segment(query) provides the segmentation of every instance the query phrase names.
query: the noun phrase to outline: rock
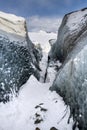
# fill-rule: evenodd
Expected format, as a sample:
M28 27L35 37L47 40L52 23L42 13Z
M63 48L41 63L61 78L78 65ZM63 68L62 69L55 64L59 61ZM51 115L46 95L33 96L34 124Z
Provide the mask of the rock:
M35 130L40 130L37 126Z
M39 68L39 66L36 57L37 59L37 51L34 55L34 51L36 50L33 45L28 36L27 28L26 26L26 22L24 18L16 16L11 14L7 14L2 12L0 12L0 102L4 102L9 101L13 94L17 95L18 92L21 86L27 81L31 74L35 75L39 80L39 72L37 68Z
M51 127L53 128L50 128L50 130L59 130L54 127Z
M35 114L36 118L42 116L40 114L36 113Z
M79 129L82 130L86 130L87 128L87 66L87 27L87 18L85 17L87 13L87 9L82 10L77 12L71 13L65 16L63 20L62 24L59 31L59 38L57 42L55 43L57 47L59 46L58 52L59 59L63 59L63 63L64 62L62 66L58 72L53 84L51 88L51 90L56 90L63 98L66 104L70 106L70 109L71 113L70 118L72 115L74 120L78 125ZM72 48L70 47L72 44ZM61 52L61 49L62 50L64 51ZM68 29L65 28L68 27ZM65 29L66 31L64 31ZM66 34L64 33L66 32ZM60 44L59 42L60 40ZM60 52L59 51L60 48ZM65 53L65 57L64 55ZM60 56L59 54L60 53Z
M47 112L47 109L46 108L42 108L41 106L41 111L46 112Z
M35 106L35 110L36 109L40 108L40 111L47 112L47 109L41 106L42 105L44 104L42 103L40 104Z
M52 48L53 45L56 41L56 39L51 39L50 38L49 43Z
M34 123L34 124L38 124L42 122L44 120L42 119L37 118Z
M85 10L76 11L65 15L63 19L62 23L59 29L58 33L57 42L56 40L55 44L53 44L52 48L49 54L49 56L53 59L57 59L61 61L61 62L65 62L64 61L71 50L73 50L73 49L77 42L76 42L78 39L83 33L84 32L87 30L87 9L83 9Z

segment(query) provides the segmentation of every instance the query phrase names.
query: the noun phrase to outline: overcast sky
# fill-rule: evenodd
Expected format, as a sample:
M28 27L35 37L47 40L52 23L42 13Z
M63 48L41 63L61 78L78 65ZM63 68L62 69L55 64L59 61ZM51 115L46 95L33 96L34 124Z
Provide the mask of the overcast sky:
M64 15L64 14L74 10L76 10L87 6L87 0L0 0L0 10L7 12L14 13L17 15L21 15L22 16L27 17L35 15L44 16L55 16L53 15L57 16L55 15L59 16Z
M52 24L52 23L55 19L55 25L57 21L57 18L60 18L64 16L64 14L72 11L77 10L82 8L87 7L87 0L0 0L0 10L5 12L12 13L17 15L22 16L26 18L28 18L34 23L32 24L35 24L33 21L35 21L37 18L38 20L37 19L38 23L40 18L40 24L44 19L44 23L51 20L52 19L54 20L51 22L47 22L51 24ZM30 22L31 26L32 25L31 21Z

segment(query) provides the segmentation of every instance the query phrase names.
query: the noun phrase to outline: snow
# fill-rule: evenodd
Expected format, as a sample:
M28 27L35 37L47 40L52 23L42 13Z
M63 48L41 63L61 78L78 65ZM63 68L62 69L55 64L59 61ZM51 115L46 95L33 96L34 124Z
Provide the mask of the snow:
M50 128L54 126L60 130L72 130L72 120L70 124L67 124L67 122L69 115L69 109L64 103L62 99L59 95L54 92L49 91L50 83L41 83L36 80L34 76L31 76L30 78L25 85L21 88L18 98L14 98L14 100L4 105L2 104L0 104L0 130L12 130L10 129L17 130L26 130L30 129L31 130L35 130L36 127L38 127L42 130L50 130ZM44 120L40 122L42 123L34 124L34 123L38 118ZM41 111L41 107L42 108L46 109L46 111ZM41 116L37 117L36 117L36 113ZM65 114L65 116L62 120L62 118Z
M25 26L25 19L23 17L19 17L15 15L7 13L1 12L0 13L0 32L1 30L0 34L3 30L4 31L8 33L15 34L20 36L25 37L26 33Z
M44 31L41 30L37 32L29 32L29 36L31 40L34 44L36 44L40 43L43 50L43 52L48 53L50 49L50 45L49 42L50 39L56 39L57 38L57 34L52 32L50 33L48 33Z
M87 23L85 22L87 18L86 14L87 16L87 9L83 11L78 11L71 14L70 15L68 19L67 25L69 28L69 30L73 31L71 30L75 31L73 30L78 30L78 32L81 27L82 23L85 24ZM80 23L81 23L81 24L80 25Z
M41 46L43 52L43 56L41 62L40 63L40 67L42 71L40 73L41 76L40 81L43 82L44 82L44 78L47 66L48 56L48 52L50 51L51 47L50 43L49 42L50 39L56 39L57 38L57 34L52 32L50 33L48 33L42 30L41 30L37 32L29 32L29 36L33 43L36 45L39 43ZM49 81L49 77L47 80L48 83ZM54 73L53 72L53 76L51 75L53 77L54 77ZM52 69L53 71L55 70L53 69ZM50 80L50 81L54 81L52 80Z
M49 89L52 84L54 79L55 79L56 72L53 65L49 68L48 73L48 75L49 79L47 83L42 83L38 81L37 80L34 76L31 76L27 82L20 89L18 97L15 97L13 94L13 100L5 104L1 103L0 106L0 130L35 130L37 126L41 130L50 130L51 127L55 127L59 130L72 130L73 120L71 119L69 124L67 124L68 119L70 114L70 110L68 106L66 106L62 98L55 92L51 92ZM56 34L52 33L47 33L43 31L39 31L41 32L29 32L30 39L36 44L39 42L41 44L43 51L43 57L40 63L41 71L42 69L41 76L43 76L42 80L43 79L46 71L47 66L47 62L48 52L50 48L50 45L48 41L52 38L54 39L56 38ZM60 63L58 61L57 65L59 64L60 67ZM38 121L42 121L40 122L38 124Z
M13 23L18 22L22 21L20 20L24 21L26 20L22 17L17 16L13 14L5 13L1 11L0 12L0 18L7 19L10 21L15 22Z

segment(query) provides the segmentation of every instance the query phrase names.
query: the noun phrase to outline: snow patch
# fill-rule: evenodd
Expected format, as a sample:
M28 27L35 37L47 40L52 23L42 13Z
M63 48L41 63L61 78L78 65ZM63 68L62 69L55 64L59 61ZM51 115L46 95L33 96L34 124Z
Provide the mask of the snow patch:
M26 27L25 23L25 19L23 17L19 17L15 15L2 12L0 12L0 29L1 33L2 31L12 34L18 35L22 37L25 37L26 35L26 30L25 25Z

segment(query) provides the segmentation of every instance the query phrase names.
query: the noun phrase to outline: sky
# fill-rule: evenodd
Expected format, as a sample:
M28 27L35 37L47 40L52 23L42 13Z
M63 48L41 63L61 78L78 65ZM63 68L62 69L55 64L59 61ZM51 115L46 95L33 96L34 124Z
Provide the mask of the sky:
M17 15L22 15L20 16L27 17L36 15L43 16L55 16L53 15L57 16L55 15L59 16L63 16L64 14L69 12L75 10L86 7L87 5L87 0L0 0L0 10L7 12L13 13Z
M56 23L58 18L62 18L66 13L71 12L75 10L78 10L82 8L87 7L87 0L0 0L0 10L6 12L15 14L19 16L22 16L28 19L29 19L29 21L31 26L30 26L30 30L34 30L33 26L33 24L36 24L32 21L37 21L39 22L39 20L41 25L42 23L43 21L43 24L46 24L47 21L50 27L50 24L51 26L53 21L55 21L55 25L56 27ZM33 29L31 29L31 27L32 26ZM52 20L52 23L51 21L49 20ZM39 23L37 24L39 25ZM31 23L32 22L34 23ZM40 27L41 29L41 26Z

